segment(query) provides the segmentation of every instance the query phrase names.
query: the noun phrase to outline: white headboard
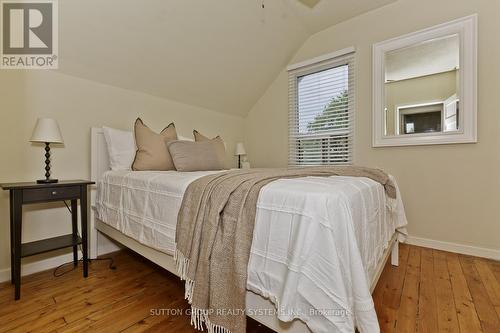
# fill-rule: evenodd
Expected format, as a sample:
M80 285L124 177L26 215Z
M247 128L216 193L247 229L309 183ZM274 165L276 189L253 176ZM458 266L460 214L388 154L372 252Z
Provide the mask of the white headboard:
M110 170L109 157L103 129L96 127L92 127L91 130L91 180L96 182L100 180L104 172Z

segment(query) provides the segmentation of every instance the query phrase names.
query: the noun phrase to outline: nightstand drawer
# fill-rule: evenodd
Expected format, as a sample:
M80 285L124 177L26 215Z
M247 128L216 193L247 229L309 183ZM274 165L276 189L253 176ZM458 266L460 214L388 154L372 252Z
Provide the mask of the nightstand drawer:
M25 189L23 192L23 203L31 203L56 200L63 200L76 199L80 197L80 186L73 186L71 187L56 187L44 189Z

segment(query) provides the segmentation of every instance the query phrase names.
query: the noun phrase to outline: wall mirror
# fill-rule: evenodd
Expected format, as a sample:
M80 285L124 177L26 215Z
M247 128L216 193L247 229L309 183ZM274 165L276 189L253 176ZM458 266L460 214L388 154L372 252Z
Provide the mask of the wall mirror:
M473 15L434 27L396 38L373 45L373 147L390 146L419 145L477 142L476 125L476 90L477 16Z

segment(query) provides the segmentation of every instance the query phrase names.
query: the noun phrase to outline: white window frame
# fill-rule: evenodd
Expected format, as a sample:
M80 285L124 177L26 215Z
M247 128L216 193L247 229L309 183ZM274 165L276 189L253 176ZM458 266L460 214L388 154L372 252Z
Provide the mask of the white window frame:
M294 155L296 150L296 144L291 141L298 138L325 139L329 138L333 135L346 135L348 138L348 151L346 155L348 161L340 163L328 163L334 165L338 164L347 165L353 164L354 156L354 138L355 96L356 85L355 78L355 47L350 47L331 53L327 54L302 62L291 65L287 67L289 75L289 129L288 144L289 148L288 157L288 164L292 166L313 165L308 163L301 164ZM333 130L317 133L300 135L298 132L298 87L297 82L298 78L307 75L343 65L349 65L349 79L354 81L349 84L348 97L349 95L349 105L348 110L349 116L348 129ZM326 165L319 162L317 165Z

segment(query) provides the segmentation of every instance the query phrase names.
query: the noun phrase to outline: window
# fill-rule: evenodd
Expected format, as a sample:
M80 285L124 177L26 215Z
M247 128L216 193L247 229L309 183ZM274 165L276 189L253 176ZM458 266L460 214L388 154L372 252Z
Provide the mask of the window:
M312 165L352 164L352 158L354 102L354 54L352 49L350 53L305 65L289 69L289 166Z

